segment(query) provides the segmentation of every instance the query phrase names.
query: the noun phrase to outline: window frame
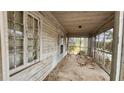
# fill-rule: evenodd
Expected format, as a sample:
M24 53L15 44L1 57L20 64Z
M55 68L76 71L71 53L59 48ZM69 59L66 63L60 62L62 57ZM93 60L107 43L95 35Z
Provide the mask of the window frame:
M88 54L88 38L84 37L80 38L81 37L77 38L78 37L70 37L68 41L68 53L72 54L76 54L75 53L73 53L73 49L74 51L75 47L78 47L79 48L79 52L82 52L83 51L85 56L86 55ZM84 39L87 43L87 45L83 46L81 45L85 42L83 42ZM76 43L76 39L77 41L79 39L79 45L74 44Z
M111 71L111 67L110 70L110 72L108 72L105 66L105 59L106 57L104 56L110 54L111 55L111 59L112 57L112 52L108 51L106 51L105 46L105 41L106 43L105 38L105 33L110 30L114 31L113 30L113 28L111 28L109 29L104 32L97 34L96 37L98 37L98 48L97 46L97 42L96 45L95 52L98 52L94 54L98 54L100 51L103 55L102 59L103 57L104 59L103 58L104 63L103 61L104 65L100 64L100 58L98 55L98 58L94 57L99 60L96 61L99 61L98 64L103 65L101 66L110 76ZM104 44L104 49L99 49L99 38L100 34L104 33L102 34L104 34L104 42L103 46ZM112 33L112 37L113 39L113 35ZM112 59L111 60L112 63ZM95 41L96 41L96 40L95 39Z
M32 65L37 64L35 63L39 63L40 59L40 57L41 51L40 53L41 48L40 41L40 27L41 19L38 14L35 14L31 12L27 12L23 11L23 31L24 35L23 46L23 64L22 65L18 67L13 69L9 69L9 75L12 76L16 73L17 73L22 70L31 66ZM26 35L27 27L27 16L30 15L34 17L34 18L38 20L38 31L39 35L38 33L39 37L38 36L39 40L39 58L30 62L28 62L27 57L28 59L27 52L27 35L26 37L27 33ZM8 26L8 22L7 20L7 24ZM8 21L8 18L7 19ZM8 27L7 28L8 30ZM9 63L9 60L8 61Z
M23 47L22 45L23 49L22 51L23 55L22 57L24 57L24 13L22 11L18 11L18 12L22 12L23 13L22 16L23 20L22 18L22 24L20 23L15 22L15 17L16 19L15 14L17 12L13 11L13 21L8 19L8 11L7 13L7 25L10 25L8 23L11 22L13 23L14 37L13 35L14 40L14 44L16 44L16 39L17 41L16 37L17 39L16 34L16 32L15 25L19 24L19 25L23 26L23 37L22 35L23 39L22 37L23 41ZM9 64L9 70L12 70L17 68L23 65L24 63L24 59L21 65L17 66L15 64L16 64L15 60L17 60L15 58L17 50L17 45L14 45L14 50L13 48L14 52L13 50L14 61L14 68L10 69L10 61ZM9 32L8 30L8 44L9 42ZM9 51L9 45L8 47L8 53ZM9 30L9 27L7 29ZM10 54L9 52L8 54Z
M26 22L27 24L27 20L29 15L33 17L33 22L35 18L38 22L38 32L39 34L37 35L40 35L40 29L39 31L40 25L40 19L31 13L27 13L26 18L27 16ZM40 61L40 55L38 60L38 58L34 60L29 62L28 60L28 56L27 59L27 63L37 63L35 62ZM40 51L40 36L38 37L39 39L39 53ZM27 38L27 35L28 27L26 23L27 28L26 29L26 36ZM27 47L27 51L26 52L28 52L28 45L25 47ZM28 43L28 38L25 39L27 39L27 45ZM34 24L32 25L34 26ZM33 28L34 31L34 27ZM27 53L27 54L28 54L29 53Z

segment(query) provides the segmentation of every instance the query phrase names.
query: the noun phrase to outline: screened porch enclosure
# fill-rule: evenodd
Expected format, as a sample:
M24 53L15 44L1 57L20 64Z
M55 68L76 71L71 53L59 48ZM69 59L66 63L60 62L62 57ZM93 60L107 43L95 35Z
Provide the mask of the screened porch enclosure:
M91 75L95 74L98 76L97 79L93 75L92 79L100 80L124 80L124 67L123 63L124 55L123 57L124 51L124 41L123 32L124 34L123 25L123 12L107 11L49 11L4 11L0 13L0 37L1 35L0 44L1 44L0 51L0 80L18 80L18 81L22 80L26 81L31 80L44 80L51 72L54 73L58 72L58 76L62 75L65 70L67 76L64 74L67 79L71 74L74 78L69 80L90 80ZM101 78L101 73L106 77L108 78ZM59 70L59 66L62 69ZM61 74L61 70L64 71ZM74 77L78 75L79 77ZM89 77L84 77L82 75ZM62 78L60 77L58 80ZM78 72L75 71L80 71Z
M113 33L113 28L112 28L108 30L99 34L98 33L95 37L94 36L95 40L94 44L90 45L92 46L90 47L88 44L88 38L84 38L72 37L69 38L68 51L69 54L73 54L78 55L76 54L85 55L90 55L92 54L88 54L88 52L93 46L93 50L92 50L94 55L92 55L92 56L97 63L99 64L102 69L104 69L110 76L111 71L112 55L112 49Z
M95 51L95 58L98 64L110 75L111 71L112 57L112 49L113 35L113 29L111 29L107 30L107 31L97 35L96 38L96 47L94 53Z
M87 55L88 47L88 38L75 38L71 37L70 39L69 37L68 51L69 54L80 54L78 53L83 54Z

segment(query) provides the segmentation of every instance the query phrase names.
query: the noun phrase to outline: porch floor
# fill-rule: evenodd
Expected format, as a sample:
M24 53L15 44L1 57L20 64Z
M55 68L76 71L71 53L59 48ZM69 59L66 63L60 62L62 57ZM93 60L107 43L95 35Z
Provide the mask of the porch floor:
M87 56L73 55L68 55L65 57L66 58L61 61L63 62L60 62L54 70L46 77L45 81L109 81L110 79L109 75L94 62L92 58Z

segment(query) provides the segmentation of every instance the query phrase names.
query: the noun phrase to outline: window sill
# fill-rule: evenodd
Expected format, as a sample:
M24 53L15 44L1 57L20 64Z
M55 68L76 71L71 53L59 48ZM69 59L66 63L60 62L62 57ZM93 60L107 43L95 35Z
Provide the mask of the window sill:
M27 68L31 66L40 62L38 59L35 60L29 63L24 64L26 65L23 64L23 65L11 70L10 69L9 75L11 76Z

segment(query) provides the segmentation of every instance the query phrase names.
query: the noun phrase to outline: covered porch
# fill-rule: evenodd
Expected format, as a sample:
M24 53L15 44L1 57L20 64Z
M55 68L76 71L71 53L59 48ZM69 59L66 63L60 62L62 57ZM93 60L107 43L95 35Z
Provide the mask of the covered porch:
M123 53L124 47L123 36L124 32L123 27L123 16L124 18L123 12L119 11L60 11L29 11L4 11L0 13L0 46L1 44L0 51L0 80L21 80L25 81L34 80L67 80L71 81L76 80L76 81L81 80L102 80L106 81L111 80L124 80L124 71L123 67L124 67L123 57L124 51Z

